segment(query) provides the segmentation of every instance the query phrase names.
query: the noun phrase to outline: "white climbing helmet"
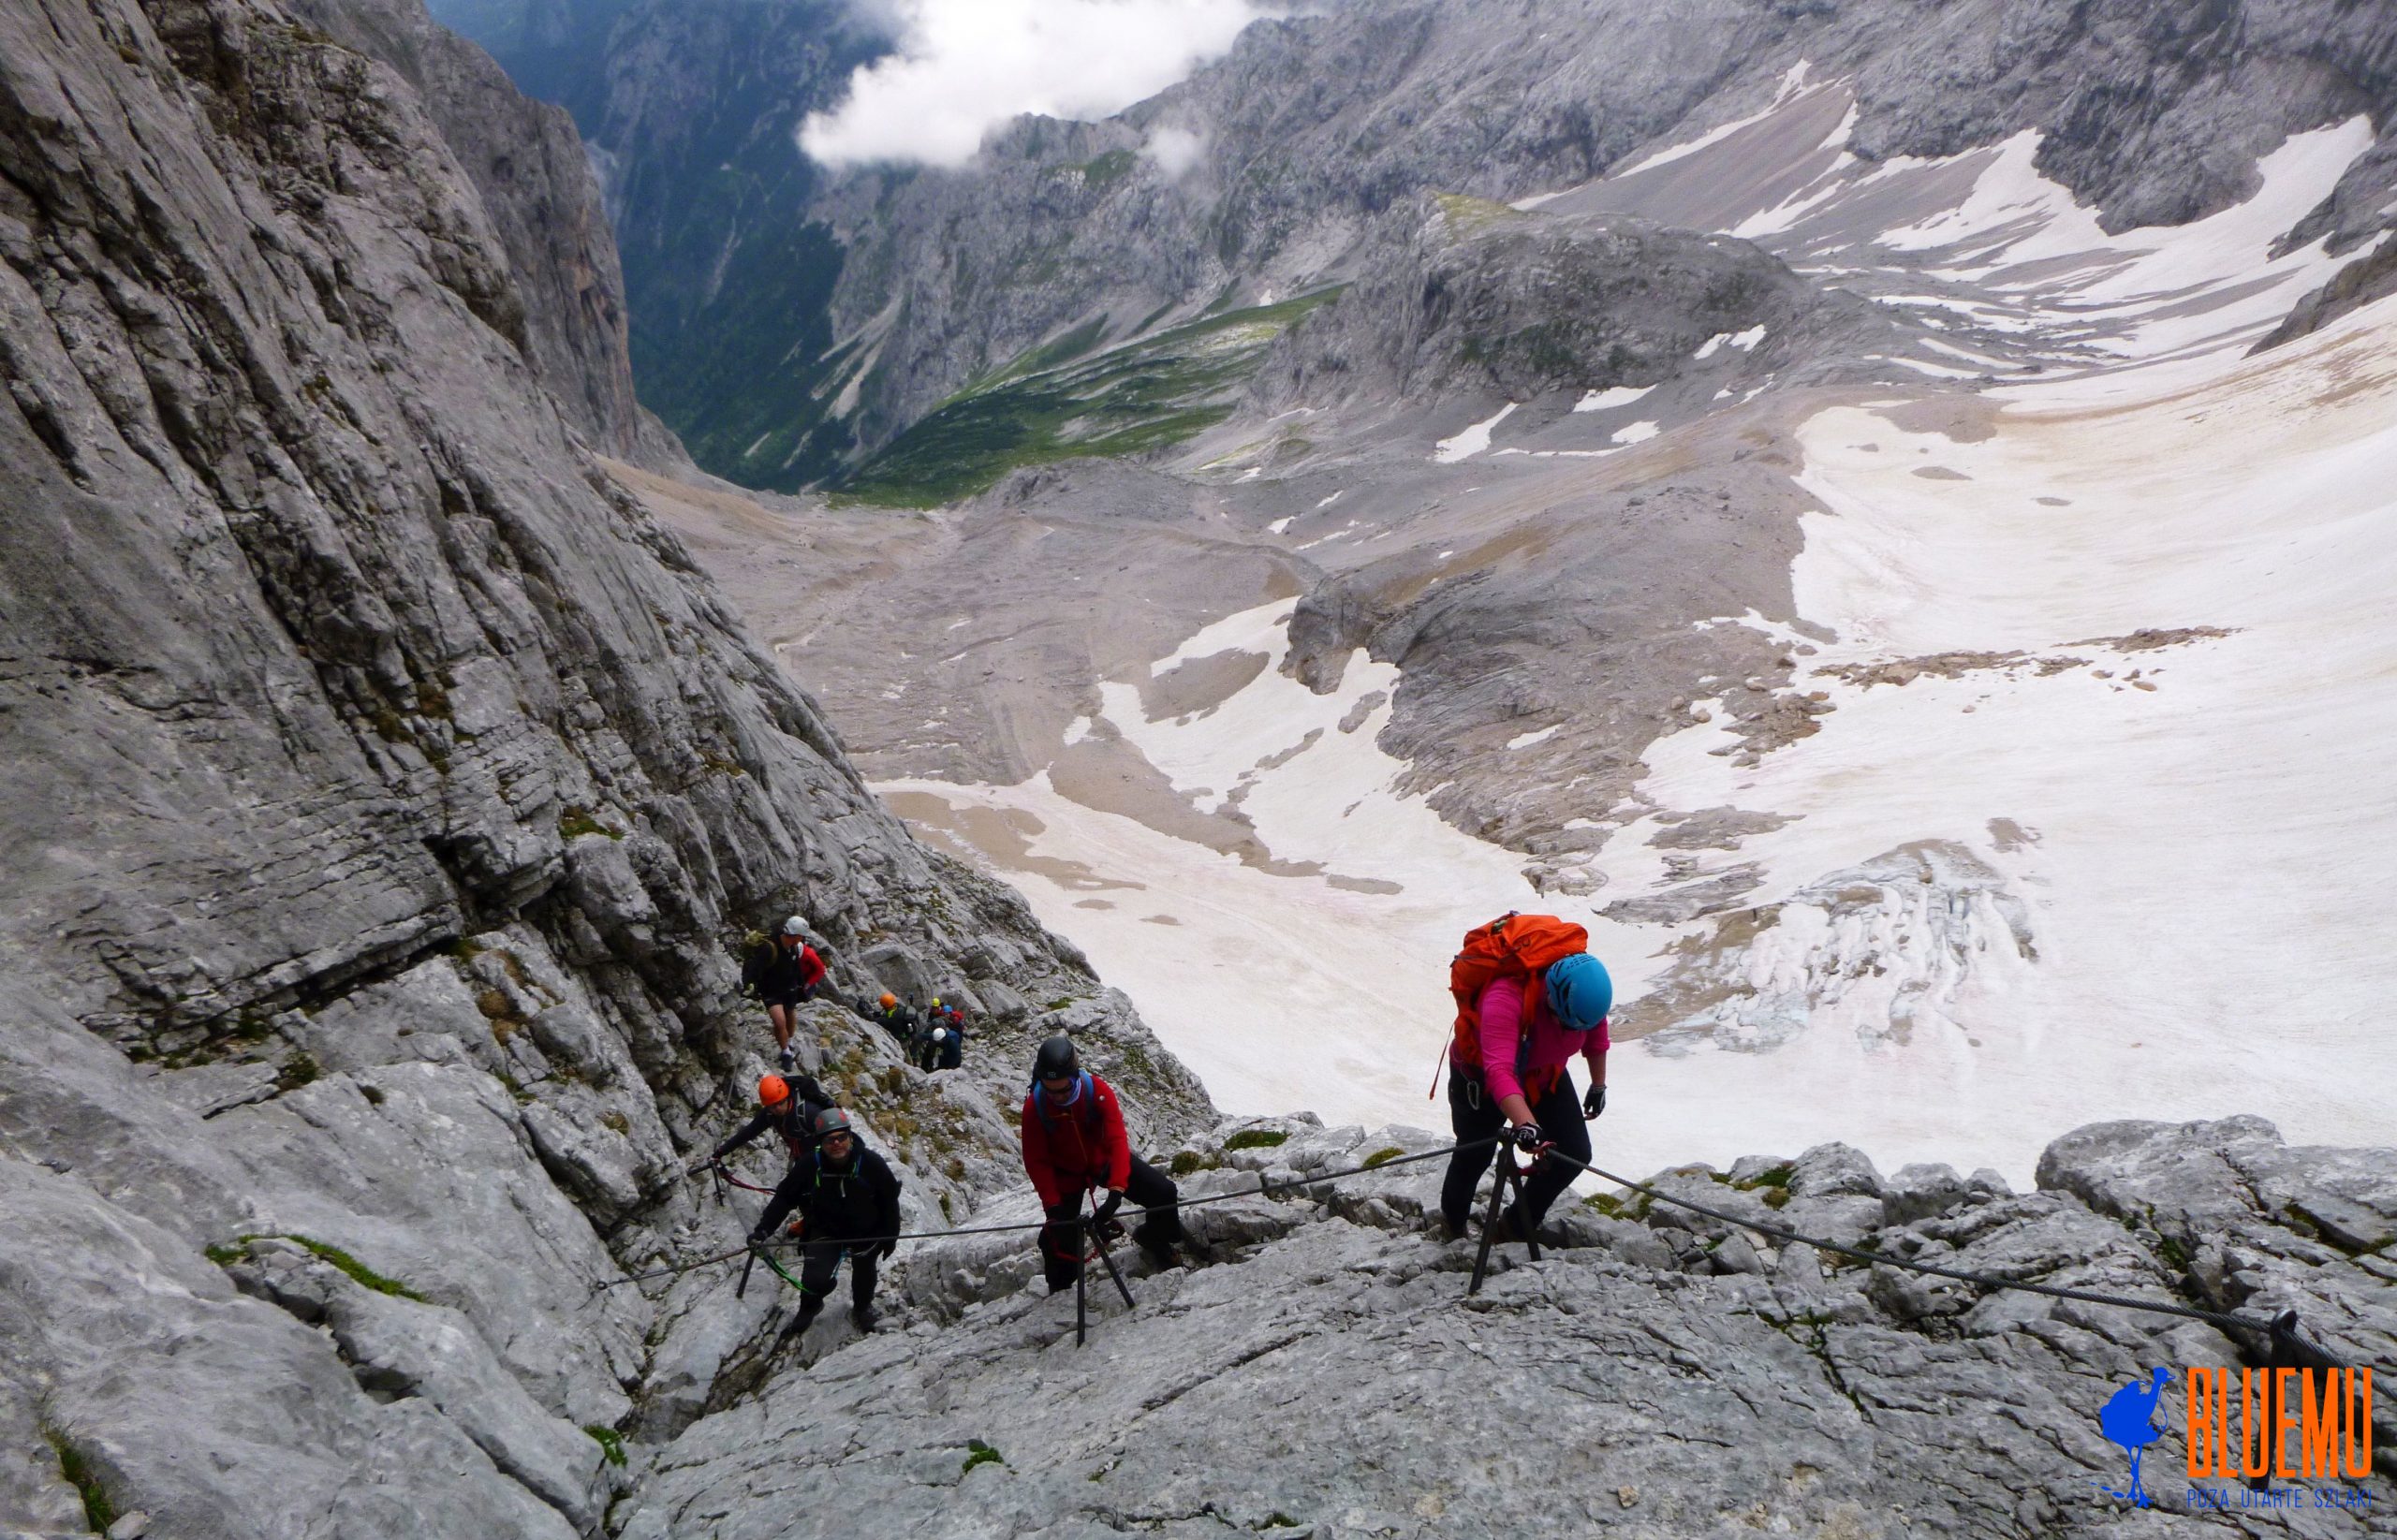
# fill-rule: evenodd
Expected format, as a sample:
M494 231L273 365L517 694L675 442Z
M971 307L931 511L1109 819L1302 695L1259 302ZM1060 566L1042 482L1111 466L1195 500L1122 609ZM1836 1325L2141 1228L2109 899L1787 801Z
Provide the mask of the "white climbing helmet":
M787 937L798 937L804 934L806 928L803 917L794 914L786 919L782 927L782 934Z

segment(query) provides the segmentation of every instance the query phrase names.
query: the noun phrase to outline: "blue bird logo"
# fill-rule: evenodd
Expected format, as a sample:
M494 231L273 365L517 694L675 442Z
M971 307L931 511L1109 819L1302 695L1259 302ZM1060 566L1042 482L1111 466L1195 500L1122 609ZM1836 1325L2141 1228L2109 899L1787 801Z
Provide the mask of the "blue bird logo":
M2167 1370L2159 1368L2153 1371L2153 1382L2143 1385L2136 1381L2112 1393L2099 1415L2100 1427L2105 1437L2124 1449L2131 1461L2130 1489L2121 1492L2098 1484L2110 1495L2125 1499L2136 1506L2153 1505L2140 1481L2140 1465L2144 1447L2164 1436L2154 1421L2158 1401L2169 1376Z

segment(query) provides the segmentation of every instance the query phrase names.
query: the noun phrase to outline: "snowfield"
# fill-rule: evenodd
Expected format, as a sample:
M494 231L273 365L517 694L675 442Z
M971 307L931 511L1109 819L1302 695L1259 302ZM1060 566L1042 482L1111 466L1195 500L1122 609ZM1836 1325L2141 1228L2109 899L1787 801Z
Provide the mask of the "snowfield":
M1759 904L1818 890L1718 968L1755 991L1718 1014L1759 1031L1774 1002L1806 1018L1790 1053L1702 1054L1713 1098L1753 1102L1765 1127L1872 1127L1864 1146L1891 1160L1948 1144L2019 1178L2036 1154L2037 1129L2120 1116L2194 1118L2266 1106L2293 1139L2381 1143L2397 1128L2397 1064L2377 1013L2397 975L2376 875L2397 853L2397 634L2387 595L2397 568L2397 306L2385 305L2328 335L2190 387L2157 370L2146 396L2092 408L2072 385L2015 390L1992 436L1975 444L1907 433L1876 413L1843 408L1805 425L1806 485L1823 500L1794 573L1800 614L1840 637L1809 661L1817 670L1957 653L2028 653L2030 664L1924 674L1901 686L1814 676L1835 707L1819 732L1743 770L1707 751L1733 741L1718 723L1684 730L1653 748L1643 792L1670 809L1735 805L1799 819L1744 843L1736 858L1766 865ZM1938 842L1976 859L1986 873L1937 874L1946 906L1913 915L1885 901L1843 914L1820 902L1822 883L1914 842ZM1820 1121L1766 1107L1792 1079L1843 1109ZM2193 627L2229 633L2125 652L2089 641ZM1639 887L1637 825L1609 846L1610 875ZM1897 923L1872 947L1825 946L1826 927ZM1890 1037L1890 1001L1905 986L1920 987L1904 1039ZM1869 960L1892 973L1863 990L1829 964ZM1914 474L1931 463L1970 478L1927 486ZM2003 898L2021 919L2020 942L1995 906Z
M2397 931L2382 903L2397 838L2397 300L2255 359L2243 349L2344 262L2315 245L2269 251L2370 142L2361 120L2295 137L2264 161L2255 198L2187 227L2111 235L2032 168L2032 136L1943 161L1861 166L1844 154L1846 91L1794 80L1775 105L1604 183L1551 196L1571 207L1665 208L1723 181L1724 156L1781 156L1792 176L1754 207L1713 209L1721 228L1766 214L1792 262L1871 261L1884 302L1930 308L1956 328L1936 359L1904 359L1951 407L1952 437L1903 400L1830 406L1799 424L1800 485L1817 502L1791 574L1799 628L1743 615L1801 659L1793 690L1822 693L1818 732L1752 757L1719 709L1651 746L1636 801L1658 810L1622 829L1593 864L1607 881L1595 899L1537 894L1517 854L1468 838L1394 788L1404 767L1376 747L1398 672L1358 653L1335 693L1317 697L1281 673L1287 600L1218 621L1151 669L1238 651L1270 665L1213 708L1151 722L1134 682L1109 682L1088 731L1117 734L1202 811L1237 807L1278 865L1274 873L1060 795L1044 773L1014 787L910 782L879 787L1037 819L1027 858L982 848L1141 1010L1232 1111L1312 1107L1333 1122L1446 1124L1423 1093L1447 1032L1446 963L1465 927L1514 907L1586 920L1640 1036L1618 1049L1597 1158L1625 1173L1844 1138L1889 1168L1919 1158L1993 1166L2020 1185L2052 1131L2109 1118L2199 1119L2265 1109L2293 1142L2386 1143L2397 1135L2397 1061L2378 1015L2397 988ZM1735 910L1679 923L1613 923L1593 908L1753 863L1762 879ZM1764 828L1674 873L1649 839L1672 818L1730 807ZM1513 404L1437 445L1441 463L1484 453ZM1625 406L1645 391L1611 391L1574 410ZM2013 382L1963 395L1954 382L1994 375ZM1613 434L1627 445L1658 433L1645 420Z

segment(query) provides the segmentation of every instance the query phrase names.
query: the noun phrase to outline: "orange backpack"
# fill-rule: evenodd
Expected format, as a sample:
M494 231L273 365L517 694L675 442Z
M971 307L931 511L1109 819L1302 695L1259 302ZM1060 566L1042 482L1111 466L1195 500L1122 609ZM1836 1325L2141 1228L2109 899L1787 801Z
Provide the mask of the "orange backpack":
M1511 913L1467 931L1461 950L1451 961L1449 989L1457 1005L1449 1057L1476 1065L1481 1063L1479 997L1490 982L1505 977L1524 978L1564 957L1587 950L1588 933L1584 926L1554 916ZM1528 1032L1522 1041L1528 1048Z

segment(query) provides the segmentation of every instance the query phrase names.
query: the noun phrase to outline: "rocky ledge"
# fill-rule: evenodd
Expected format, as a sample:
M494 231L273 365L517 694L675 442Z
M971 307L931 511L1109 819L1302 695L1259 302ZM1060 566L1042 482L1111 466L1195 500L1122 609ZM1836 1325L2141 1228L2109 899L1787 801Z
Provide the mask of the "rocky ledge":
M2188 1513L2184 1489L2182 1370L2242 1364L2242 1345L2192 1320L1966 1287L1760 1238L1626 1190L1562 1204L1539 1262L1510 1247L1478 1296L1465 1294L1475 1247L1436 1237L1436 1160L1309 1188L1310 1178L1442 1143L1421 1130L1325 1129L1305 1118L1224 1125L1178 1154L1186 1197L1255 1187L1259 1172L1287 1192L1194 1210L1195 1265L1132 1278L1135 1312L1095 1291L1092 1340L1076 1349L1071 1298L1048 1298L1018 1238L973 1238L912 1251L899 1321L867 1341L823 1324L739 1402L697 1423L654 1459L620 1521L624 1536L942 1535L1419 1536L1560 1534L2081 1535L2157 1521L2290 1535L2389 1533L2396 1416L2375 1401L2371 1507ZM2287 1147L2261 1118L2203 1123L2113 1122L2077 1130L2050 1145L2029 1194L1989 1173L1913 1165L1887 1177L1846 1145L1659 1173L1650 1184L1803 1233L1940 1265L2258 1315L2294 1307L2321 1343L2359 1366L2397 1358L2397 1151ZM2127 1487L2127 1461L2098 1423L2110 1397L2159 1367L2171 1371L2147 1479L2171 1520L2141 1518L2108 1491Z

